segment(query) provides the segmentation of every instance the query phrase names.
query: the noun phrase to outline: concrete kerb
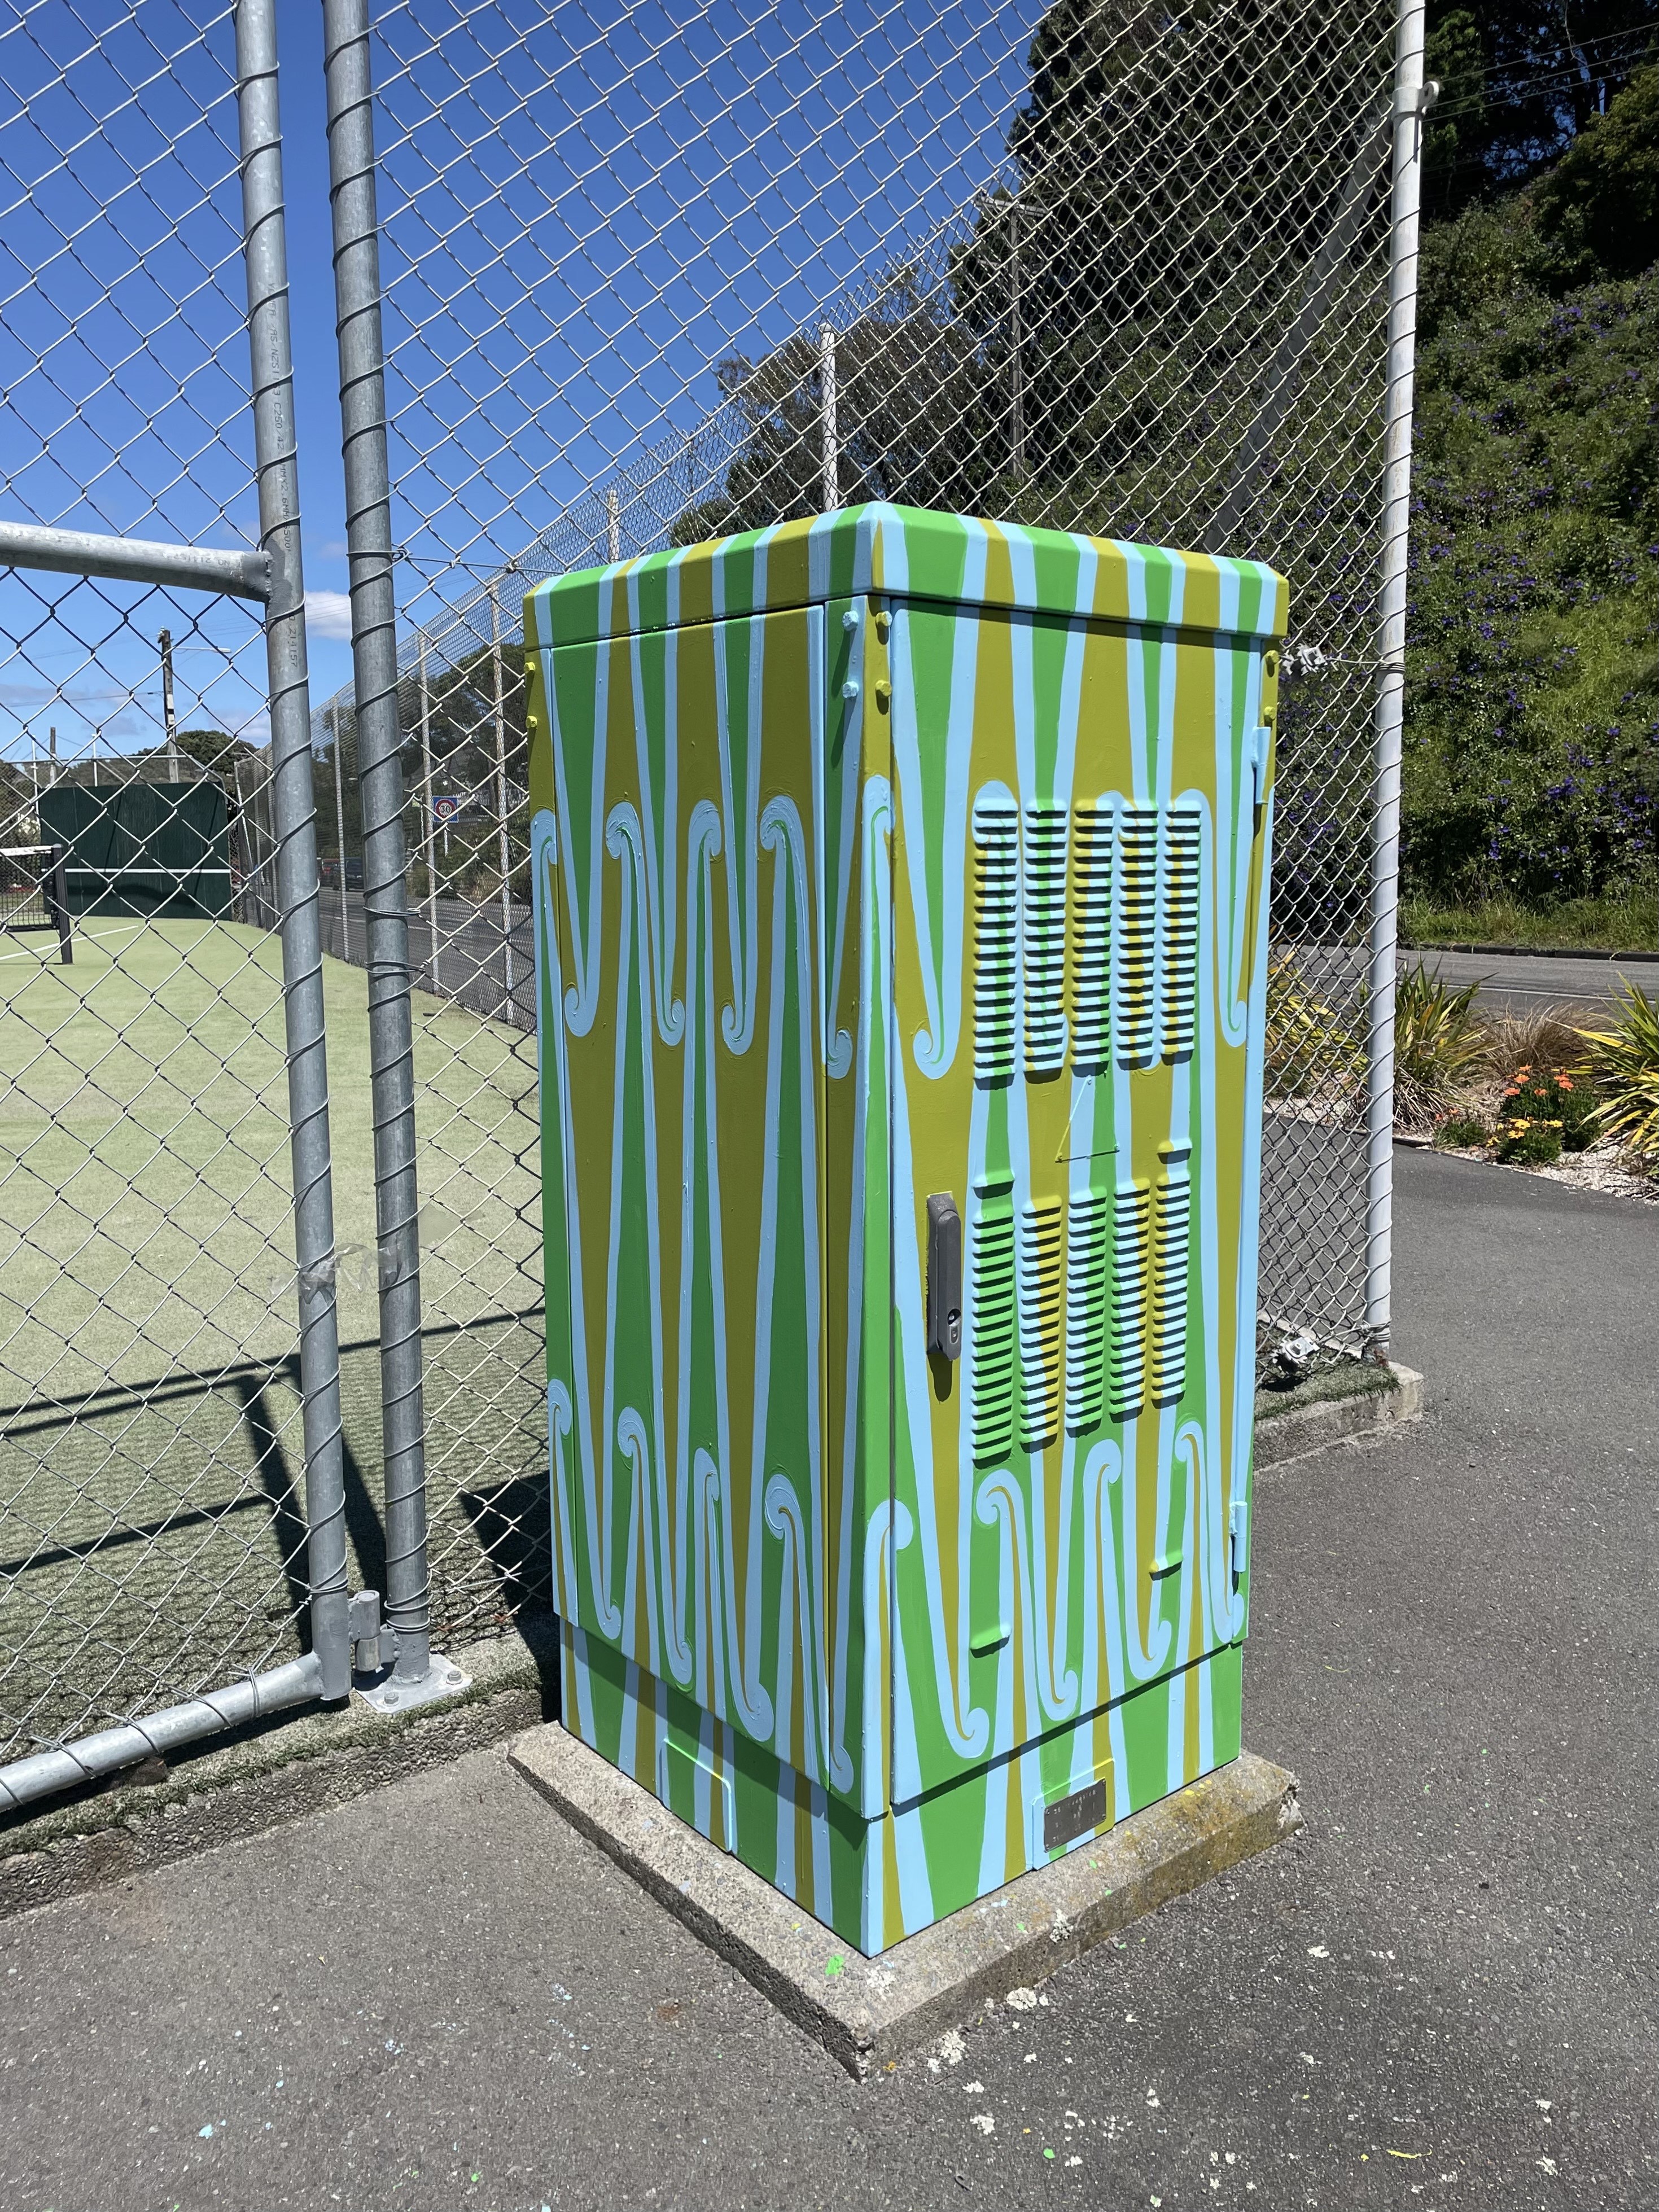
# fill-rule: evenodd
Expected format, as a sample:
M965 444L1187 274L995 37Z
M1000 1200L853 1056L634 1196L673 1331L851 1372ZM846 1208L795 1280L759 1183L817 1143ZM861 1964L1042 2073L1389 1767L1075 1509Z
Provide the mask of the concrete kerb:
M857 2078L940 2036L976 2009L1000 2001L1036 2005L1037 1986L1059 1968L1146 1913L1277 1842L1303 1825L1293 1777L1249 1753L1074 1851L869 1960L739 1863L665 1812L656 1798L552 1723L521 1736L508 1747L509 1762L540 1796Z
M341 1804L363 1793L515 1736L556 1709L557 1626L550 1615L521 1620L514 1632L449 1654L472 1679L469 1688L454 1698L393 1717L377 1714L355 1692L347 1706L273 1718L253 1729L204 1741L171 1764L159 1784L120 1783L54 1802L0 1829L0 1919L170 1863Z
M1279 1466L1339 1442L1382 1437L1400 1425L1422 1417L1425 1383L1420 1373L1394 1363L1384 1366L1354 1361L1317 1374L1293 1389L1257 1391L1253 1464L1256 1469Z

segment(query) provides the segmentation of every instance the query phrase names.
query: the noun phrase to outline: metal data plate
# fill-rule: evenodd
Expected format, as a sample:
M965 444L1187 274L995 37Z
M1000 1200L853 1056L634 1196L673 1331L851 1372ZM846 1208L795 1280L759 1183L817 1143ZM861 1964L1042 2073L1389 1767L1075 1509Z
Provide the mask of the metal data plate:
M1106 1782L1103 1778L1044 1808L1042 1826L1043 1849L1052 1853L1105 1823L1107 1817Z

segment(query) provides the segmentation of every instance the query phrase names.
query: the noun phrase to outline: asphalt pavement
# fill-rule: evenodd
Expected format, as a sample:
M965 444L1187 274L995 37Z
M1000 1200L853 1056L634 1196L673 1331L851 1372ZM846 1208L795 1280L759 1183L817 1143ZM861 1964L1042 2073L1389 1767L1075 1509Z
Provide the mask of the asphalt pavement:
M1257 1503L1246 1741L1302 1778L1306 1832L1060 1972L1034 2010L997 2008L962 2038L860 2087L561 1822L491 1752L274 1833L0 1926L0 2201L9 2207L349 2208L747 2206L1402 2207L1402 2212L1576 2212L1659 2205L1656 1921L1654 1315L1659 1309L1659 1210L1455 1159L1410 1153L1398 1164L1398 1355L1428 1373L1430 1418L1381 1445L1334 1449L1263 1475Z
M1650 996L1659 990L1659 963L1614 957L1467 952L1427 948L1401 954L1401 966L1420 963L1461 989L1472 981L1479 985L1483 1003L1526 1012L1555 1006L1600 1009L1616 1000L1625 982L1632 981Z

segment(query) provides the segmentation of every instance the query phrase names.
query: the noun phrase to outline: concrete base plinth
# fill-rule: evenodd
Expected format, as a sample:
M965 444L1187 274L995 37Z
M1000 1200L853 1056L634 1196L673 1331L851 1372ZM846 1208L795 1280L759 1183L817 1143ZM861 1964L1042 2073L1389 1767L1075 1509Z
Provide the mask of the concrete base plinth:
M1249 1753L1125 1820L1109 1832L869 1960L739 1863L667 1813L658 1800L554 1723L522 1735L509 1748L510 1763L565 1817L856 2076L938 2037L984 2003L1033 1989L1060 1966L1165 1902L1269 1846L1302 1825L1294 1778Z
M1257 1391L1253 1461L1257 1472L1289 1462L1340 1443L1361 1443L1386 1435L1401 1425L1421 1419L1424 1408L1424 1376L1396 1363L1381 1365L1354 1360L1322 1370L1293 1389Z

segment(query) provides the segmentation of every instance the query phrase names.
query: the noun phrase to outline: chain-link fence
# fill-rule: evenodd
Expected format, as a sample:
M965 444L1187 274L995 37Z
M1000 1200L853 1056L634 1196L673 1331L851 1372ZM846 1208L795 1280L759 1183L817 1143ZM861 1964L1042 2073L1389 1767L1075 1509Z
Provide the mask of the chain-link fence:
M467 1347L433 1381L427 1463L436 1510L455 1497L544 1588L536 1188L519 638L523 592L546 575L871 498L1268 558L1291 578L1293 631L1280 728L1261 1278L1264 1342L1301 1333L1356 1351L1366 1343L1366 1000L1394 63L1394 11L1370 0L1224 0L1177 18L1155 6L1059 4L1044 14L917 6L799 18L411 0L374 18L388 391L414 964L428 992L418 1024L435 1071L455 1001L489 1025L466 1038L467 1071L429 1105L445 1164L428 1199L459 1224L426 1291ZM459 1590L440 1609L472 1620ZM477 1447L491 1407L484 1480Z
M1370 886L1385 416L1401 416L1387 372L1396 9L1376 0L1212 0L1179 15L1133 0L966 8L949 0L753 12L613 0L325 0L325 26L356 678L310 717L315 768L301 802L273 753L264 635L236 599L135 582L0 570L6 878L0 917L42 903L47 861L68 860L73 965L46 932L0 935L9 1126L1 1160L0 1523L6 1529L0 1722L14 1752L161 1706L301 1648L325 1386L299 1391L292 1133L321 1125L284 1095L302 921L321 931L340 1223L299 1291L340 1310L343 1438L333 1583L384 1587L407 1649L487 1629L549 1595L539 1169L521 637L524 591L545 575L872 498L1268 559L1291 581L1279 744L1261 1279L1264 1329L1358 1351L1378 1335L1376 1160L1367 1170L1368 938L1392 885ZM95 37L66 8L29 10L0 35L4 381L13 414L0 519L234 549L261 543L244 266L250 246L234 11L149 0Z

